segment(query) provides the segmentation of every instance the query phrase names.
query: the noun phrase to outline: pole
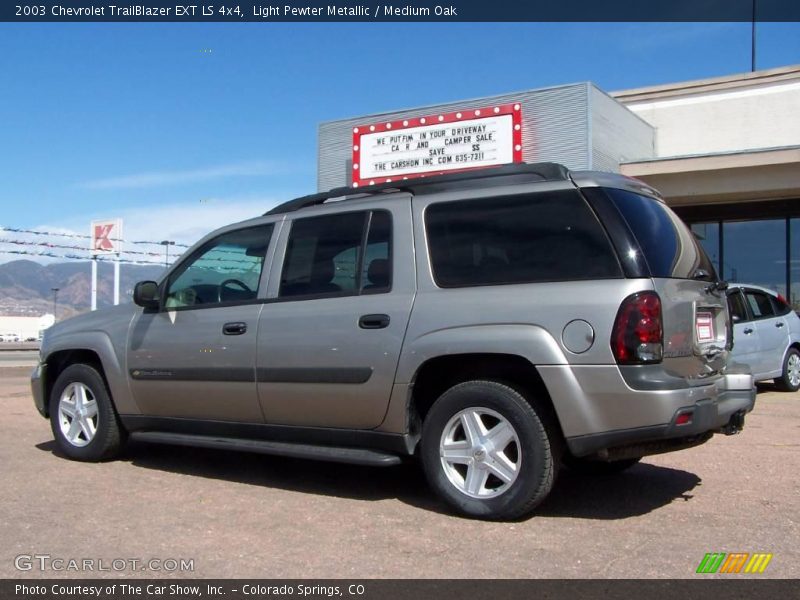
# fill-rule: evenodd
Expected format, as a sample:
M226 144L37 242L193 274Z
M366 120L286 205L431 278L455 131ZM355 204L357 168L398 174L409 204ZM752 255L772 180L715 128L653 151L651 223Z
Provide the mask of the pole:
M54 287L55 288L51 288L51 289L53 293L53 311L54 321L56 320L57 316L57 295L60 288Z
M755 72L756 68L756 0L752 0L752 15L751 38L751 72Z
M97 310L97 257L93 255L91 263L92 269L91 294L91 310L93 311Z
M120 290L120 268L119 255L117 255L117 260L114 261L114 304L115 306L119 304Z
M173 245L177 242L170 240L164 240L160 242L160 245L163 245L165 248L165 267L169 268L169 246Z

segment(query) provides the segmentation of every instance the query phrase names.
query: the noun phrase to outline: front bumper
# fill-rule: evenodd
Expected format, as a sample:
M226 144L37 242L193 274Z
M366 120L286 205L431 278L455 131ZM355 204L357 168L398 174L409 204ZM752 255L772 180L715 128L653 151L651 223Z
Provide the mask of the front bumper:
M40 363L35 368L31 376L31 388L34 403L38 411L43 417L48 418L46 395L46 376L47 364Z
M627 390L616 397L615 410L626 409L626 425L638 417L642 426L606 428L581 435L565 436L570 453L577 457L593 455L610 458L617 458L639 452L639 456L663 452L699 444L707 440L712 433L736 433L743 427L744 415L752 410L755 403L756 391L752 375L744 372L729 373L707 386L661 392L653 390ZM658 418L657 424L652 424L654 418ZM635 453L630 447L636 445Z

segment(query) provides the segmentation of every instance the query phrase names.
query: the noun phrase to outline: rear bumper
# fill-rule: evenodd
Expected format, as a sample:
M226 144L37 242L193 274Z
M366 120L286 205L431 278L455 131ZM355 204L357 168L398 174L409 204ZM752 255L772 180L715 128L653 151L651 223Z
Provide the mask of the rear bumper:
M743 416L754 408L756 392L753 377L747 372L732 372L707 385L667 390L635 390L627 386L621 377L615 379L608 367L596 367L593 373L576 371L574 393L566 403L558 401L559 395L552 396L570 451L574 456L614 454L615 458L623 454L620 449L636 444L639 455L652 454L690 446L706 441L712 433L735 433L743 427ZM578 408L585 416L578 416Z
M31 376L31 389L34 403L39 413L44 417L48 417L46 403L45 380L47 365L45 364L38 364L35 368Z

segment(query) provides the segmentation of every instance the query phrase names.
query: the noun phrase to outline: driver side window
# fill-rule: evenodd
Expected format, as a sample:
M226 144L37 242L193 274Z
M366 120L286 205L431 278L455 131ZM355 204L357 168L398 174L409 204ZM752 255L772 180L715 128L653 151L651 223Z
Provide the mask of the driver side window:
M226 304L251 301L256 299L265 257L274 225L270 224L225 233L211 240L199 248L170 276L166 296L166 308L171 309Z

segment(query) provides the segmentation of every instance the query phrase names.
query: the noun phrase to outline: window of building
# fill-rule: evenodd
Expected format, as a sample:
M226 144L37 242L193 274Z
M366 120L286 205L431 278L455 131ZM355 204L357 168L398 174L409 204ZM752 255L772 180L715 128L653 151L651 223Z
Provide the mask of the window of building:
M274 225L270 224L225 233L206 243L181 264L171 276L168 284L165 304L169 309L217 305L250 301L256 299L265 256Z
M716 272L721 274L720 259L720 222L708 222L704 223L695 223L690 226L698 241L705 251L713 265Z
M427 207L425 221L434 275L437 285L447 287L608 278L621 277L621 270L611 246L599 222L578 193L564 191L521 196L437 203Z
M306 297L352 295L361 291L365 293L377 293L389 291L391 283L390 249L391 243L391 218L387 211L361 211L357 212L296 219L292 224L281 279L279 297Z
M728 281L754 284L776 290L782 294L786 295L786 219L773 219L770 220L723 222L723 246L724 278Z

